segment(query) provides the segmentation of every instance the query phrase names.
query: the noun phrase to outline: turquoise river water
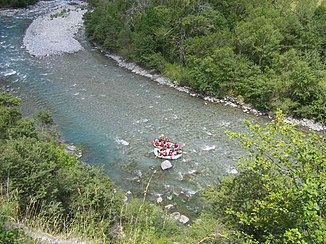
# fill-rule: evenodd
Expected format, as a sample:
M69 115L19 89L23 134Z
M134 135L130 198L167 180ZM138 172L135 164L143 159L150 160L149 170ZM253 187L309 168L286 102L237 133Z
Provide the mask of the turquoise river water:
M39 13L30 11L13 17L0 17L0 87L14 89L23 100L22 112L28 116L36 109L44 109L51 113L64 140L83 147L83 160L92 165L101 166L117 185L125 191L130 190L132 194L139 195L144 189L149 177L156 170L149 188L149 197L153 199L162 194L164 204L173 203L183 203L191 211L196 210L196 204L192 204L199 190L215 181L219 177L227 173L243 153L238 142L230 139L225 134L225 130L244 131L245 127L242 123L245 119L265 124L266 119L244 113L240 110L220 104L209 103L199 98L194 97L135 74L121 67L88 44L82 34L80 39L85 49L74 54L47 57L41 59L30 56L22 46L23 36L34 15ZM168 135L173 141L181 143L185 153L181 159L172 162L173 168L167 171L160 170L161 159L155 159L149 142L161 134Z

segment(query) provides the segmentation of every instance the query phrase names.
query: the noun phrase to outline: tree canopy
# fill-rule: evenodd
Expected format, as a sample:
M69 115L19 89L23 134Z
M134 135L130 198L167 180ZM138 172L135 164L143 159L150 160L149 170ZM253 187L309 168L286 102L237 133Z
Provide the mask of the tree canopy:
M304 133L297 130L291 125L284 123L284 115L278 114L276 120L263 127L246 122L250 134L228 132L228 135L239 140L248 153L239 160L237 176L226 176L217 184L212 186L204 191L203 196L209 201L207 210L211 215L230 226L243 238L254 243L323 243L326 239L326 207L325 203L326 195L326 142L325 137L312 133Z
M298 117L310 118L326 123L326 108L325 38L326 8L325 1L295 0L272 1L268 0L224 1L197 0L159 1L155 0L143 1L131 0L127 1L117 0L107 1L91 0L94 10L86 15L86 33L89 38L104 48L122 55L150 69L154 69L184 85L191 87L194 91L217 97L223 97L229 95L243 97L245 101L264 111L275 111L280 107L285 113Z
M0 9L1 7L4 8L10 7L15 8L20 8L27 7L27 6L35 3L39 0L0 0Z
M44 225L50 228L63 229L77 221L86 225L96 222L88 232L94 232L105 219L106 229L113 225L122 205L122 194L115 190L115 186L107 176L98 169L93 168L77 160L75 156L68 154L64 151L64 145L58 144L55 139L47 134L48 127L53 123L51 116L44 111L36 114L34 121L27 118L23 118L19 111L19 104L20 100L7 93L0 93L0 205L10 202L15 202L12 212L15 212L18 219L30 219L39 218L44 221ZM4 226L5 216L0 217L0 242L12 243L10 239L16 236L17 232L6 232ZM35 130L34 122L37 126L43 130ZM0 213L6 212L4 208L0 208Z

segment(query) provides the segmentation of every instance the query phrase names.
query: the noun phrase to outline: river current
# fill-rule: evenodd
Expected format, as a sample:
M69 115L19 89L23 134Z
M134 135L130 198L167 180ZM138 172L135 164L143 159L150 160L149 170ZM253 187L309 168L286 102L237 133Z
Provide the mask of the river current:
M244 113L238 109L205 101L138 75L118 66L115 61L109 59L87 42L81 32L79 39L85 49L76 53L42 58L36 58L29 55L22 45L23 36L34 15L39 13L30 11L11 17L0 16L0 86L8 90L13 89L22 100L22 113L29 116L37 109L47 110L51 113L65 142L83 147L83 156L82 160L92 165L101 166L114 182L125 191L130 190L131 194L140 195L148 182L149 176L153 175L149 188L149 197L154 199L161 195L164 204L175 203L185 206L192 211L197 209L192 202L199 190L215 181L221 176L226 174L244 152L237 141L229 139L225 134L225 130L236 131L245 131L243 120L249 120L264 124L267 119ZM173 168L164 172L160 168L161 160L154 157L150 141L157 138L161 133L170 137L172 141L180 143L185 153L181 159L172 161Z

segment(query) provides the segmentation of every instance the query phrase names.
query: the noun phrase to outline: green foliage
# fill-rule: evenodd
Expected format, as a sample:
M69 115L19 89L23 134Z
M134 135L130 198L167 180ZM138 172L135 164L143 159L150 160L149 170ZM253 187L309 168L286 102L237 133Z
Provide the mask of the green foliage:
M70 11L70 9L66 10L68 9L65 8L59 12L55 13L56 14L51 14L50 16L51 20L55 18L62 17L67 17Z
M122 205L122 194L116 190L110 179L99 170L86 165L78 161L75 157L65 153L64 146L58 145L53 139L41 140L31 121L21 117L18 106L19 100L8 94L0 93L0 100L0 121L2 142L0 146L0 194L5 192L10 201L14 197L17 203L15 207L15 218L33 220L33 224L37 223L39 218L43 225L39 228L54 229L58 231L66 231L72 229L75 235L91 238L109 239L107 231L116 221ZM52 126L53 121L50 115L44 112L40 112L34 116L36 124L40 127ZM0 238L17 240L17 231L7 231L3 229L4 220L0 219ZM11 205L2 205L0 211L5 211L5 206Z
M3 221L0 216L0 242L1 244L12 243L26 243L26 239L21 237L22 234L17 230L10 230L6 229L4 221Z
M256 243L323 243L326 238L326 210L324 202L326 196L325 192L326 186L326 144L325 138L312 132L306 134L297 130L291 125L286 124L282 115L278 113L277 118L265 127L261 127L247 122L250 134L235 133L227 132L230 137L239 139L243 147L248 150L248 155L240 159L238 167L239 175L226 177L217 184L212 186L203 194L211 207L209 213L235 229L244 239Z
M178 224L169 219L166 213L159 207L139 199L133 199L130 203L126 204L123 210L122 215L122 222L126 234L123 239L123 243L163 243L158 240L165 240L172 236L177 235L178 231Z
M169 77L174 81L178 82L182 85L184 85L188 84L189 79L191 79L190 76L190 71L185 67L181 65L167 63L163 72L163 74Z
M13 243L32 243L30 239L23 234L23 232L17 229L14 229L11 225L10 221L16 218L15 214L17 205L17 203L16 198L14 197L18 195L14 192L13 197L9 197L4 194L3 189L1 186L0 191L0 243L2 244Z
M40 126L48 125L52 125L53 123L53 119L52 117L48 112L44 111L37 111L33 116L35 123L42 125Z
M8 129L14 125L20 118L21 120L21 116L19 112L19 108L18 103L19 105L20 100L6 93L0 93L0 139L7 139L9 135L8 134Z
M263 75L256 75L248 78L239 82L235 85L235 89L238 94L244 94L243 96L246 102L253 104L255 104L258 109L265 111L273 110L273 98L277 97L278 88L274 86L278 84L271 78L267 77Z
M37 137L42 141L47 141L49 142L53 140L60 141L60 137L57 131L56 125L55 125L52 117L48 112L44 111L40 110L42 111L38 111L33 114L33 119L34 125L36 129Z
M176 241L183 243L217 243L221 244L232 243L244 243L242 240L232 234L233 231L229 230L222 224L217 220L213 218L210 214L203 213L199 218L193 221L190 228L183 229L179 236L177 237Z
M236 41L236 45L239 53L244 54L253 61L257 64L263 68L271 63L273 57L277 56L279 51L279 45L281 42L283 37L279 30L274 26L272 21L263 16L261 17L257 17L252 20L240 22L236 27L235 31L237 40Z
M31 5L37 2L37 0L0 0L0 7L5 8L3 7L7 8L8 7L19 8L28 7L26 6Z
M285 112L294 116L314 119L325 123L325 68L325 36L326 11L325 2L302 0L296 1L288 0L276 1L260 0L182 1L159 1L155 0L145 1L130 1L115 0L111 1L91 1L95 8L94 12L86 14L86 32L88 37L103 47L120 54L148 68L156 70L178 81L181 85L185 85L200 93L218 97L229 95L242 96L245 102L250 103L256 108L273 111L278 108L285 109ZM176 77L175 72L169 72L172 67L181 67L182 75Z

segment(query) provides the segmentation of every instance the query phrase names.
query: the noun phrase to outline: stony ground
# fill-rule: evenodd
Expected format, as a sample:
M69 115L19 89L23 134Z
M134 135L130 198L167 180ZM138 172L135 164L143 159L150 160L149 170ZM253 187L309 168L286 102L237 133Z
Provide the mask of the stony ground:
M52 55L59 55L63 53L71 53L76 52L82 49L81 45L74 37L83 24L83 14L87 11L82 7L86 4L81 2L77 5L71 5L64 3L54 9L50 12L35 19L28 28L23 41L23 45L32 56L41 57Z

